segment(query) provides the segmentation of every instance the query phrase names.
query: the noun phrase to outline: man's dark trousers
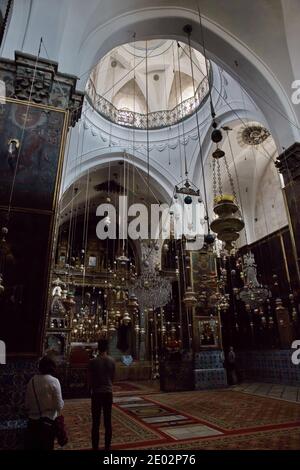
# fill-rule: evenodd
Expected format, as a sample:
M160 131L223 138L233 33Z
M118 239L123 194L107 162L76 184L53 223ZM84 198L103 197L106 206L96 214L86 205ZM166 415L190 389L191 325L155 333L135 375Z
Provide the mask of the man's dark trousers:
M104 424L105 430L105 450L109 450L111 445L112 431L111 417L113 396L111 392L100 392L98 393L93 393L92 398L92 437L92 444L93 450L98 450L99 446L99 433L101 414L101 410L103 409Z

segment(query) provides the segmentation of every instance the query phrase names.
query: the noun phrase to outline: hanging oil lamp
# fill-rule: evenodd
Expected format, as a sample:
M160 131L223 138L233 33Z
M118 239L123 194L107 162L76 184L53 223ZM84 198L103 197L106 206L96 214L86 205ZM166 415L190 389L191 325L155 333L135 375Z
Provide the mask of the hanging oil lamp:
M195 292L193 291L191 286L188 286L184 295L183 300L183 301L187 308L191 308L195 306L197 303L197 299L195 295Z
M105 325L104 324L101 330L101 331L105 336L107 334L108 330L107 326Z
M125 326L129 325L129 324L131 321L131 319L128 312L125 312L122 319L123 323Z
M131 294L128 301L128 309L130 312L134 312L138 307L138 305L137 298L135 294Z
M108 332L111 334L113 334L116 330L115 324L112 322L111 321L108 327Z
M233 180L226 157L225 152L217 147L212 155L213 159L213 174L214 212L217 216L217 218L211 222L210 227L217 235L218 239L225 243L225 250L231 252L234 248L233 244L239 237L239 233L244 227L244 222L240 216L238 215L239 211ZM221 175L226 173L231 187L231 194L223 194L222 185L222 179Z
M244 223L242 219L236 215L239 209L235 201L234 196L230 195L221 195L214 198L214 213L219 217L211 222L210 226L213 231L217 234L218 239L225 243L225 249L230 252L234 248L233 244L239 237L239 233L244 227Z

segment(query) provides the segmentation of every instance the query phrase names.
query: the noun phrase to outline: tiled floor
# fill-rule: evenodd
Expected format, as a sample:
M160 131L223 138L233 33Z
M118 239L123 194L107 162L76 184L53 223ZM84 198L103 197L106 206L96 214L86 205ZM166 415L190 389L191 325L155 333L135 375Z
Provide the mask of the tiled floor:
M242 382L244 383L229 387L233 390L246 393L273 398L285 400L293 402L300 402L300 387L277 384L268 383L250 382Z

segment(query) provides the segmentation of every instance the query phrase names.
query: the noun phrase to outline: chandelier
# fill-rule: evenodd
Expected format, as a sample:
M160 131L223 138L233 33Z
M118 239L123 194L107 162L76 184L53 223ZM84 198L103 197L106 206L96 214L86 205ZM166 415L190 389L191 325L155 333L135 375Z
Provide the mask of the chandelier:
M135 282L129 290L130 293L135 295L142 310L147 309L156 309L164 306L170 301L172 294L172 285L170 281L164 277L161 276L159 272L159 266L156 261L152 245L145 247L146 251L146 256L145 254L142 270L140 276L136 278Z
M121 324L127 326L133 322L135 325L135 331L139 332L139 324L137 323L138 307L139 307L136 297L129 295L129 288L135 282L136 278L135 266L123 252L121 255L116 257L112 267L108 272L108 279L105 283L104 293L106 308L103 317L103 323L101 329L102 334L113 334Z
M252 309L256 308L264 303L271 296L271 292L260 284L257 279L257 266L255 262L254 254L250 252L243 256L243 272L244 284L243 288L238 291L237 298L244 302L247 309Z

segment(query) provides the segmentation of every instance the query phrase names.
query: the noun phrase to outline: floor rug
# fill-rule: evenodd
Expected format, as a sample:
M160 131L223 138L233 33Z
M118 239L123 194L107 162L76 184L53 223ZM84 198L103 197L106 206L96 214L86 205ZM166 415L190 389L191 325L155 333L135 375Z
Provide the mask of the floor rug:
M91 447L91 442L90 438L91 430L91 423L90 400L86 399L75 399L73 400L66 400L63 412L69 439L68 445L64 447L64 450L87 449ZM124 444L128 445L142 443L160 442L161 436L157 430L152 429L140 422L132 418L114 405L112 413L113 440L113 444L117 447ZM100 427L100 447L104 445L104 438L103 427Z
M162 449L179 450L208 449L212 450L235 449L300 449L300 404L228 390L210 391L202 391L141 395L132 390L127 396L116 396L112 414L113 434L112 449ZM66 400L64 414L69 435L69 444L64 449L89 449L91 421L90 410L90 400ZM100 442L103 447L103 428L101 427Z
M164 394L157 394L150 399L155 403L173 407L172 410L182 411L204 421L206 421L219 427L228 430L232 429L255 428L262 426L283 424L286 423L300 423L300 405L296 403L286 402L276 399L257 396L229 390L222 390L220 391L184 392Z

